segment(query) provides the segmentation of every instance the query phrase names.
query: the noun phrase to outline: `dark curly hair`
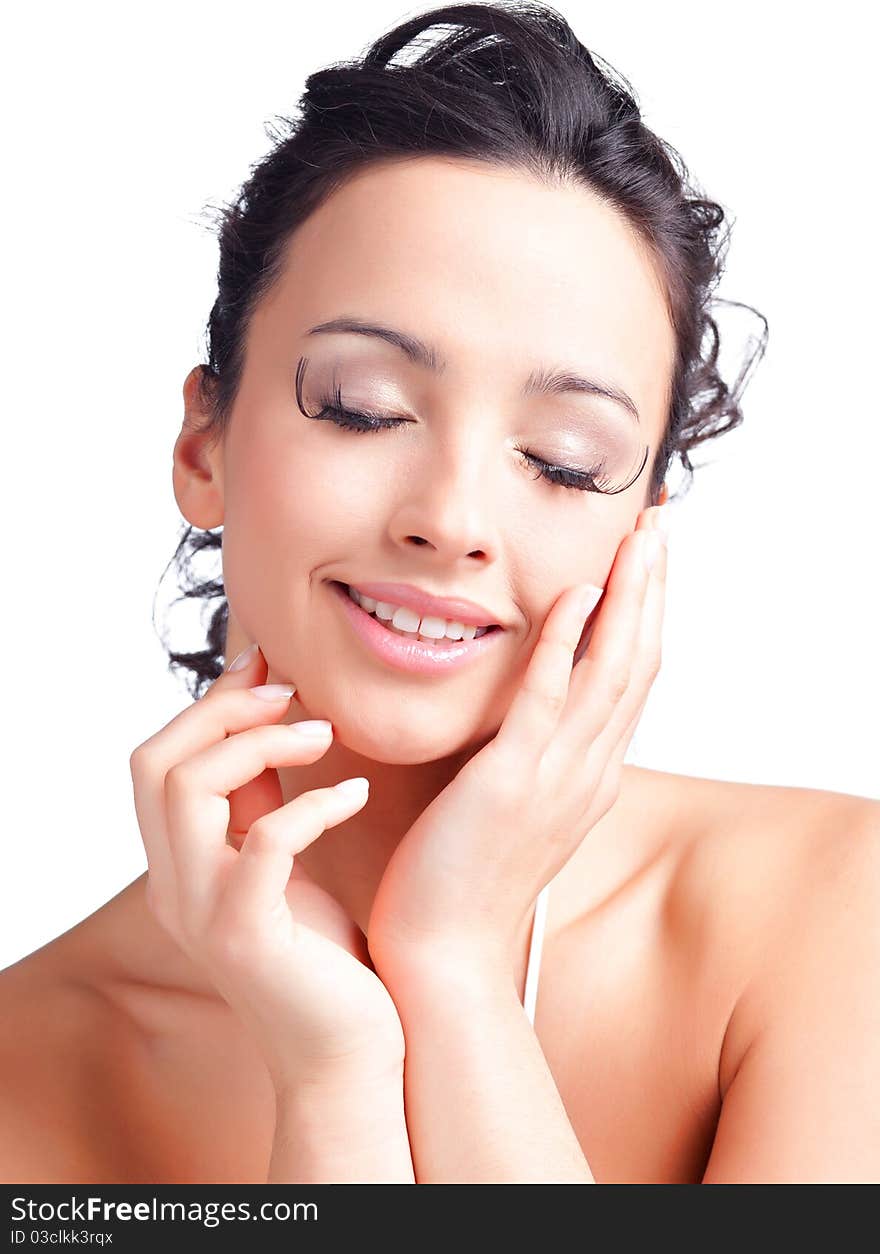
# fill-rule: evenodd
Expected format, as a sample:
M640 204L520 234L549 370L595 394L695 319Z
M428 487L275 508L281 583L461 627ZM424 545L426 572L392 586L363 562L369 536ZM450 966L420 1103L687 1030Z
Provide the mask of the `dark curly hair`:
M689 453L702 442L731 430L742 421L739 399L753 367L767 347L767 320L753 309L764 326L730 388L718 370L719 332L709 307L720 300L712 294L724 267L730 228L720 205L699 195L679 154L644 125L632 86L596 54L588 52L556 9L537 3L465 3L435 8L405 21L377 40L361 59L333 65L308 76L295 119L281 118L287 133L267 131L275 145L253 170L234 200L220 208L218 290L207 328L207 364L200 369L199 392L210 421L200 429L214 446L225 434L240 384L247 329L254 310L279 279L289 238L314 210L355 171L379 159L449 155L518 169L542 180L576 182L597 193L630 222L648 246L663 278L677 349L666 428L652 464L648 500L656 505L673 456L681 460L688 490L694 473ZM222 580L195 578L191 560L199 551L222 548L222 531L185 527L169 566L176 565L181 599L222 600L211 613L204 650L169 653L169 668L190 671L189 691L196 700L222 672L228 612ZM427 32L438 25L449 29L429 39Z

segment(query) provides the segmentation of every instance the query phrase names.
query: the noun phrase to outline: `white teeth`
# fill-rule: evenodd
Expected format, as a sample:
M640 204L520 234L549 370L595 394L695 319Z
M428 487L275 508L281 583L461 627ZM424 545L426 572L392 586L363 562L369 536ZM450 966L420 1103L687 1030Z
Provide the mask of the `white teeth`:
M431 639L441 639L447 636L447 631L451 624L447 624L446 620L435 616L425 616L421 621L418 630L421 635Z
M374 607L374 611L377 617L383 620L391 620L396 607L389 603L377 601ZM350 589L350 595L359 596L354 590Z
M418 633L420 626L420 615L405 607L400 607L394 610L391 620L393 626L404 632L409 632Z
M421 617L411 609L380 601L358 592L349 585L347 594L367 612L373 614L387 626L411 637L430 641L446 638L453 640L469 640L486 633L487 627L477 627L447 620L434 616Z

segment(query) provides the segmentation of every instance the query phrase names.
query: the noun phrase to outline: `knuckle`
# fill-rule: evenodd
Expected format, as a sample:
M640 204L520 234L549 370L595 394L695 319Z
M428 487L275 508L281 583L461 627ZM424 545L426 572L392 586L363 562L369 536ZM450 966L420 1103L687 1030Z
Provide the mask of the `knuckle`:
M576 636L571 636L567 634L550 637L546 642L547 646L554 653L560 654L563 659L570 660L579 641L581 632L579 631Z
M129 768L132 776L141 773L145 773L150 761L151 755L146 741L136 747L129 756Z
M608 674L607 689L609 697L614 704L620 703L628 691L631 677L628 667L619 667Z
M567 698L567 694L558 690L552 689L544 693L544 703L552 714L560 714L566 705Z
M249 852L259 853L272 848L277 844L276 824L270 823L270 816L262 816L253 822L247 831L243 845L247 845Z
M551 713L560 713L565 704L567 695L553 688L526 683L522 686L530 697L537 700L548 708Z
M180 796L192 783L192 767L185 761L173 764L165 773L163 784L165 794L171 796Z

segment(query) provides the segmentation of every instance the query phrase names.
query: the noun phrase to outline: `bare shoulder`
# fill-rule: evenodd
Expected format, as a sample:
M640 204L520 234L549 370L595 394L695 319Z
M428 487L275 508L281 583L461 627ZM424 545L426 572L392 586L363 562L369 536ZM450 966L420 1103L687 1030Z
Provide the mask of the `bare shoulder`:
M56 959L56 951L51 944L0 971L0 1178L9 1183L53 1183L102 1182L111 1161L105 1136L107 1096L116 1080L107 1059L119 1058L121 1067L132 1054L129 1046L130 1028L117 1008L97 988L70 978Z
M671 907L713 962L715 978L731 991L731 1010L718 1065L721 1095L726 1092L748 1049L778 1012L786 997L796 997L812 974L815 949L836 936L838 945L830 950L840 975L855 969L859 930L880 906L880 802L860 796L803 787L760 785L667 775L665 786L678 796L683 815L696 816L681 849L670 893Z

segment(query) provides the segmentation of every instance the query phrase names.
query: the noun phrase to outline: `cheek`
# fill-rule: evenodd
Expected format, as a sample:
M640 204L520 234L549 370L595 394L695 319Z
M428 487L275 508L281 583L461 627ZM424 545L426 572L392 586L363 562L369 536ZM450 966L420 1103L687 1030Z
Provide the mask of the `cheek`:
M575 524L562 527L523 529L510 579L532 619L525 647L533 649L549 613L564 590L577 583L588 582L603 588L607 586L618 548L622 540L635 525L632 507L605 497L588 501L589 506ZM584 624L573 660L580 660L587 648L599 610L595 610Z
M383 485L389 484L387 453L384 463L364 455L372 446L363 443L358 451L358 442L381 438L368 435L350 437L350 443L335 440L325 424L310 424L283 440L268 431L266 422L254 427L251 439L236 452L235 471L226 491L227 523L282 557L292 550L314 556L315 563L336 561L363 547L365 538L376 536L390 505L383 497Z
M241 452L225 480L222 557L224 590L231 608L249 637L263 642L274 627L301 613L307 597L310 573L321 562L326 551L321 533L324 522L320 491L299 461L288 453L271 455L254 447Z
M228 462L224 488L224 514L222 555L224 588L231 607L245 632L268 645L271 636L289 642L291 623L302 622L310 609L309 599L326 569L363 551L378 533L386 506L366 476L352 478L345 468L306 438L290 444L266 436L265 425L253 424L249 440L240 440Z
M299 566L304 556L323 553L331 555L333 538L338 532L338 521L345 513L332 481L327 479L328 460L315 457L305 440L298 445L256 439L241 451L225 484L224 549L231 541L236 551L265 571L280 562L286 569L292 561Z
M604 522L585 512L575 527L533 527L516 548L511 573L511 580L523 605L533 617L544 620L564 590L577 583L587 582L604 587L618 542L617 532ZM533 628L536 639L538 623Z

